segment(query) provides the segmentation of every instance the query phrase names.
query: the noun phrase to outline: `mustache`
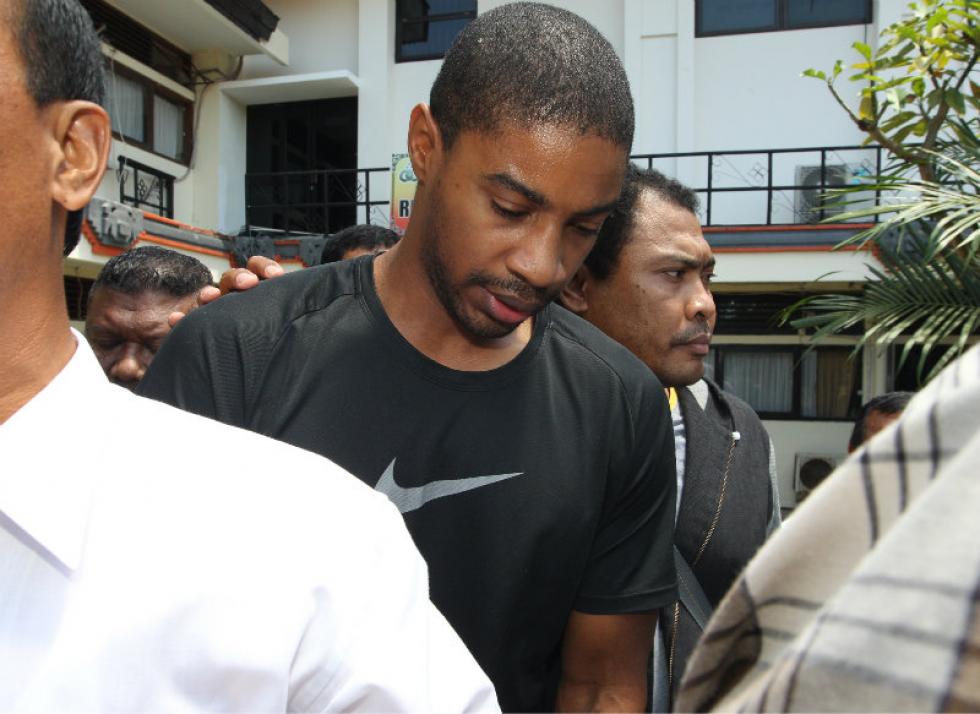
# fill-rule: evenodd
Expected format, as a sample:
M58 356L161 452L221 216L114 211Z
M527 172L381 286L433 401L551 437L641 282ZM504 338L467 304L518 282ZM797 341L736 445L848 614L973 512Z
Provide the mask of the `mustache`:
M699 337L706 336L710 338L711 334L711 330L706 320L699 322L685 329L680 333L674 336L671 341L671 346L678 346L686 344Z
M520 300L535 305L539 310L555 299L561 291L562 286L547 288L536 288L525 281L515 277L504 279L473 271L466 279L465 284L487 288L492 288L497 291L512 295Z

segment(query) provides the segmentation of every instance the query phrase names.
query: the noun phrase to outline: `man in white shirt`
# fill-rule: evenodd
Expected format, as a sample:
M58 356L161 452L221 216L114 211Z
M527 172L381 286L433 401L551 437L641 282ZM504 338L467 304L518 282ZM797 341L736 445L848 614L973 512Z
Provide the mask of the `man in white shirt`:
M0 183L1 195L0 333L0 602L0 711L384 710L445 711L496 709L493 689L453 631L428 601L427 572L396 509L328 460L142 399L108 383L86 341L68 328L60 259L77 242L80 215L102 178L111 137L108 117L100 105L103 89L99 41L77 0L0 0ZM234 454L241 462L233 469L217 469L219 459Z

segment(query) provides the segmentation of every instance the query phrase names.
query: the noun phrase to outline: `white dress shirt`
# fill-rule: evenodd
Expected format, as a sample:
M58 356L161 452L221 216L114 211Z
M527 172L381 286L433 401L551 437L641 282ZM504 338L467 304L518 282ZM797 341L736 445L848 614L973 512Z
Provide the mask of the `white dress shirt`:
M286 445L141 398L108 383L84 339L75 333L79 348L63 371L0 429L0 711L309 711L313 710L432 711L497 710L493 688L450 626L428 601L427 570L397 512L388 500L328 461Z

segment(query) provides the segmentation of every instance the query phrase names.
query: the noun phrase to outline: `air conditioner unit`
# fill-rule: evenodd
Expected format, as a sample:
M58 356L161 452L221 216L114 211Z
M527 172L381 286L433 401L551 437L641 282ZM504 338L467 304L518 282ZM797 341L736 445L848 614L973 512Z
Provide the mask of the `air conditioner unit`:
M796 166L796 186L800 187L795 190L794 210L797 223L816 223L828 217L840 214L856 208L853 204L856 197L852 195L841 196L827 195L829 191L847 186L860 185L869 172L864 167L841 164L828 164L823 167L823 180L821 184L821 165Z
M794 489L797 503L799 503L825 479L830 475L845 458L843 454L825 454L797 453L795 459L794 482Z

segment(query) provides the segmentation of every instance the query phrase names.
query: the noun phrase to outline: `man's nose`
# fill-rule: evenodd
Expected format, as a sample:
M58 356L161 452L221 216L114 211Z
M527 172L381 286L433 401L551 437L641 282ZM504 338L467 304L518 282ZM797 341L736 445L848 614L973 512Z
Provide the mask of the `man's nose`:
M135 383L142 379L146 371L147 365L141 358L140 352L144 349L140 346L130 343L125 346L123 353L110 370L109 375L114 381L124 384Z
M538 230L521 238L520 243L512 253L510 264L511 271L533 287L540 289L551 289L557 285L563 285L570 276L563 262L562 239L562 226L549 222Z
M702 319L709 321L713 321L716 316L716 306L711 291L704 283L699 280L690 297L687 303L687 316L689 320Z

